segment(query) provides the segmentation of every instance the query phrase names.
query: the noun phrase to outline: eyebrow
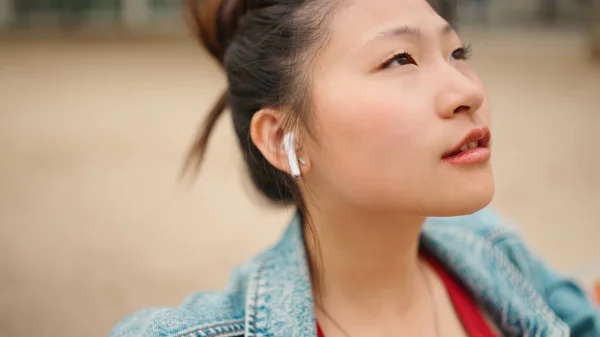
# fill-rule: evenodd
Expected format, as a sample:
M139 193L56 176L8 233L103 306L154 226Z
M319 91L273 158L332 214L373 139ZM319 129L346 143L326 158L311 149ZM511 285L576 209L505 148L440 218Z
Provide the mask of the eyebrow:
M371 41L393 37L402 37L406 36L415 39L420 39L423 35L422 31L416 27L403 25L386 30L379 33L373 38L370 40ZM442 35L446 35L455 31L453 27L449 24L446 24L439 29L439 31Z

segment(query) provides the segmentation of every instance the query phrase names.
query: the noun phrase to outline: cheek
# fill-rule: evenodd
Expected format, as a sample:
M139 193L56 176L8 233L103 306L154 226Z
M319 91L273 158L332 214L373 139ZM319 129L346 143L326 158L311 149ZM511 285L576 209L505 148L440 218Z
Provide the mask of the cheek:
M435 123L433 117L433 108L425 105L432 100L422 99L419 94L385 89L372 90L346 86L343 90L327 92L327 97L323 97L317 101L318 110L316 114L321 156L319 165L327 179L344 189L346 193L388 197L397 186L406 186L408 181L420 180L427 170L428 164L431 160L433 136L432 127Z
M315 97L317 106L316 117L320 128L319 133L325 137L324 146L336 160L346 161L358 156L362 158L377 159L377 162L384 163L388 160L397 160L419 150L427 140L427 130L432 127L433 106L427 106L433 99L426 97L427 92L420 92L418 83L396 80L392 78L367 80L363 78L345 78L341 81L337 80L338 85L330 85L318 91L325 95Z
M411 147L402 145L417 143L419 131L422 127L422 121L413 114L407 106L384 101L370 99L368 100L354 100L348 104L338 104L335 110L328 109L323 115L323 126L327 126L327 130L322 133L331 138L333 147L330 149L339 156L345 156L345 150L351 150L356 153L370 157L375 156L380 159L388 153L395 152L397 156L404 152L410 152Z
M351 152L356 154L365 155L369 158L375 156L379 157L402 144L408 142L413 141L417 133L419 120L411 112L412 108L405 102L400 102L397 96L394 101L381 92L359 92L355 90L348 90L346 94L339 95L332 95L320 105L322 109L316 114L322 128L319 132L327 138L326 148L339 160L343 160Z

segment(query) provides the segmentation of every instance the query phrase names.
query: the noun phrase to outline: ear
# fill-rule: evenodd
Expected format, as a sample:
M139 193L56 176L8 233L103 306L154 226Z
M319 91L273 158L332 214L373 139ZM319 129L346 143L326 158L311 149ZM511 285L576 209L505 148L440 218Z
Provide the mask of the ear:
M282 117L284 112L274 109L261 109L252 117L250 128L250 135L253 142L268 162L277 169L287 173L291 174L290 166L288 160L283 141L285 131L283 128ZM301 162L300 169L302 174L307 173L310 162L298 147L297 141L295 145L298 158Z

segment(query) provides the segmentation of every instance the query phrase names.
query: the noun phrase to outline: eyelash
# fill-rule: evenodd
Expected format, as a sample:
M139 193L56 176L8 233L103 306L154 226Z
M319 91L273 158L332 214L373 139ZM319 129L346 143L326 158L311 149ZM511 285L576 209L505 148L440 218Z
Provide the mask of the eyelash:
M396 54L384 62L380 67L381 69L385 69L389 67L392 63L401 59L402 58L409 58L408 62L412 62L416 65L416 61L413 58L411 53L408 51L404 51L404 52ZM470 45L467 44L453 51L452 54L453 58L457 60L466 60L470 58L472 49ZM457 56L455 56L456 53L461 53ZM400 64L401 67L404 64Z
M405 51L394 55L383 63L380 67L381 69L385 69L389 67L392 63L399 60L404 57L408 58L414 62L416 65L416 63L413 58L411 53L409 51ZM399 65L402 66L402 64Z
M471 46L472 45L466 44L461 47L455 50L452 54L456 53L457 52L462 52L462 56L459 58L454 57L456 58L454 59L467 60L471 57L472 50Z

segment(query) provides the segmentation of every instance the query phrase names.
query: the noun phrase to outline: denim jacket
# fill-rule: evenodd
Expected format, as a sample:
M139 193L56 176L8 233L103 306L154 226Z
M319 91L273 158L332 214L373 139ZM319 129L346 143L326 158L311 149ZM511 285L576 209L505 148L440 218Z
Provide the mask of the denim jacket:
M421 237L421 246L455 275L492 319L504 336L555 336L600 337L600 313L577 285L554 272L527 249L515 230L488 208L471 215L445 218L429 218L424 226ZM140 311L126 318L110 333L110 337L158 336L167 337L315 337L316 330L311 287L300 217L296 215L278 244L233 271L227 288L220 292L200 292L192 295L178 308L152 308Z

